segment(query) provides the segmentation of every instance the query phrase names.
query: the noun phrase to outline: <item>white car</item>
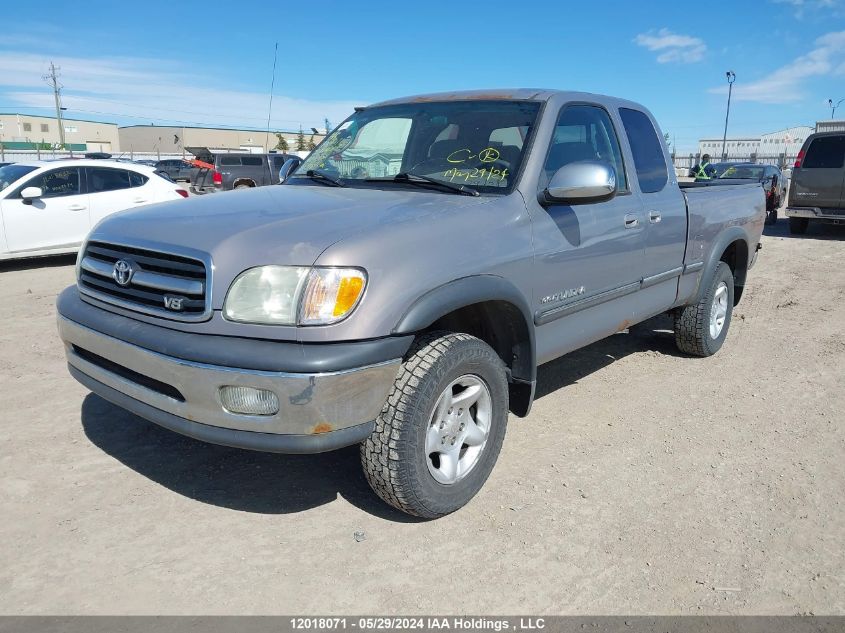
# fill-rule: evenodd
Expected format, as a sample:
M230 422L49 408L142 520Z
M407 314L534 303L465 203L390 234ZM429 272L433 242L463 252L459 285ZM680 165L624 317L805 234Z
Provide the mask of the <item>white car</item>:
M68 159L64 160L21 162L0 167L0 260L76 252L87 234L101 219L115 212L157 202L187 197L188 193L166 178L156 174L153 167L116 161Z

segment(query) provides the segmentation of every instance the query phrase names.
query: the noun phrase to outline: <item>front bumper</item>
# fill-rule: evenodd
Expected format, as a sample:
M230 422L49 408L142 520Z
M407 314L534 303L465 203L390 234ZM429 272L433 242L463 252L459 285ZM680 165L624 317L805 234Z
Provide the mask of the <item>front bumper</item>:
M845 222L845 209L841 209L812 207L787 207L785 213L787 217L814 219L836 222L836 223Z
M183 434L214 443L273 452L321 452L360 442L369 434L391 388L401 359L397 358L359 367L310 373L254 370L197 362L154 351L92 329L63 315L60 308L58 319L59 334L64 343L70 372L81 383L102 397L144 418ZM248 386L272 391L279 398L280 408L278 414L267 416L233 414L222 407L218 390L225 385ZM264 352L272 357L284 349L280 343L263 340ZM208 346L220 342L209 340Z

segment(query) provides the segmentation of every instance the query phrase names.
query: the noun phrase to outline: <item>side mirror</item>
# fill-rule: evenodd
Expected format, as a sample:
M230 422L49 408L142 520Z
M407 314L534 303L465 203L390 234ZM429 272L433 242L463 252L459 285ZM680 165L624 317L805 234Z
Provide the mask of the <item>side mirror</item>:
M279 176L279 183L284 183L292 172L294 171L301 165L302 161L299 157L292 157L285 161L280 169Z
M541 203L556 203L581 204L604 201L613 198L617 191L615 168L608 163L601 161L580 161L565 165L556 171L549 182L547 188L541 193Z
M43 196L43 192L41 188L37 187L25 187L21 192L21 197L24 204L31 205L35 199L39 199Z

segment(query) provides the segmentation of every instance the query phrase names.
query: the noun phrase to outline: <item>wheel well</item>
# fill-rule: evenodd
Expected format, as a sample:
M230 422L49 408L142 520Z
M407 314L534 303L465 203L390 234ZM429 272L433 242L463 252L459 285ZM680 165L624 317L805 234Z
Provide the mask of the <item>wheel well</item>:
M241 178L234 181L232 187L236 187L240 185L246 185L250 187L256 187L254 180L247 178Z
M444 330L469 334L483 340L496 352L508 369L508 378L510 385L510 408L517 415L527 415L533 396L534 367L533 348L529 329L520 309L506 301L493 300L473 304L455 310L441 317L427 327L424 331Z
M738 304L741 297L747 275L748 263L748 246L745 240L739 239L728 245L722 254L720 260L728 264L734 276L734 305Z

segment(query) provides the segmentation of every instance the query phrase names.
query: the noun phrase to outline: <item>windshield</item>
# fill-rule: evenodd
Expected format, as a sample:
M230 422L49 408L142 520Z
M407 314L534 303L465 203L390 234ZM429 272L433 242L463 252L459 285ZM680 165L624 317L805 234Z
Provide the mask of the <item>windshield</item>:
M309 171L328 175L348 186L384 186L373 178L391 179L400 173L424 177L473 188L482 193L506 193L511 191L524 156L524 151L535 124L540 105L536 102L502 101L455 101L436 103L417 103L369 108L355 113L326 138L305 160L288 181L292 184L316 184L307 175ZM400 184L408 186L407 179Z
M21 165L12 164L0 167L0 191L2 191L27 174L37 169L37 167Z
M723 172L718 178L731 179L753 179L758 180L763 178L764 167L748 166L732 166Z

